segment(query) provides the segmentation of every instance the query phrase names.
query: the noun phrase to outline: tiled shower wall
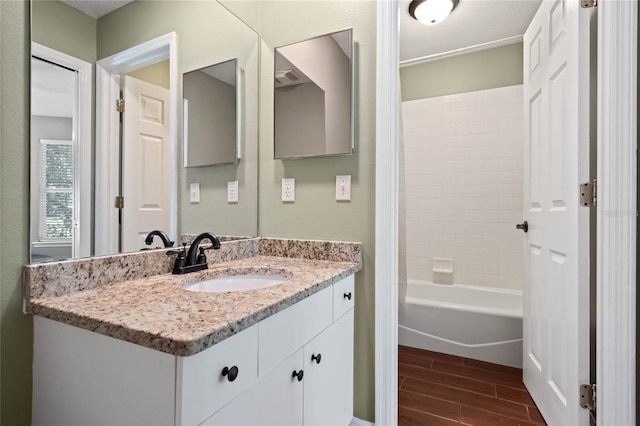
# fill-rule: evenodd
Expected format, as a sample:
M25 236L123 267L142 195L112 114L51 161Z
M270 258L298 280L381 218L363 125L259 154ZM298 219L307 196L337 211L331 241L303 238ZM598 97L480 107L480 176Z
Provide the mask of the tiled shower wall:
M522 85L468 93L402 102L405 149L407 266L408 280L432 281L432 258L453 258L453 283L517 289L522 289L522 255L523 233L515 228L516 223L522 222L523 150L523 102Z

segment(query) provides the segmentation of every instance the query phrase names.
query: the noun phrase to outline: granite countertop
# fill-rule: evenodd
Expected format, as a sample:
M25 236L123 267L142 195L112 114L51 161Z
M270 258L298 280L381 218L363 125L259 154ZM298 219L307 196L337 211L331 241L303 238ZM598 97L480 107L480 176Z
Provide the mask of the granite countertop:
M185 275L164 274L119 282L111 285L49 297L36 297L29 300L30 313L178 356L188 356L199 352L237 333L360 270L361 263L281 257L260 255L211 265L208 270ZM238 292L214 293L191 292L181 288L186 285L218 276L247 274L249 273L277 273L291 278L287 281L274 287Z

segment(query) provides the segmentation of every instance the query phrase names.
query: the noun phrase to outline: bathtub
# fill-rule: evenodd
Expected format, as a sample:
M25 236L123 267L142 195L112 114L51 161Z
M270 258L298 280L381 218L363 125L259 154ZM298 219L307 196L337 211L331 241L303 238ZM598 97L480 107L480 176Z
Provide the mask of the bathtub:
M409 280L407 287L405 302L399 304L399 344L412 347L450 354L515 367L522 368L522 291L455 284L445 285Z

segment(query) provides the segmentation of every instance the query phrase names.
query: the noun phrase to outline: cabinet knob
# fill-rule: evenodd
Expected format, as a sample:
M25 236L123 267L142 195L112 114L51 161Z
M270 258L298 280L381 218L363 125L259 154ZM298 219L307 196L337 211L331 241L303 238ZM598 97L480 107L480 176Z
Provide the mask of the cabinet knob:
M299 382L302 381L304 373L303 374L303 370L301 370L297 372L294 370L292 374L292 378L297 378L298 383Z
M346 293L344 293L344 298L347 298L345 299L351 300L352 296L352 293L350 292Z
M239 372L239 370L237 366L232 366L231 368L225 367L223 368L222 372L222 376L226 376L229 382L233 382L237 377Z
M321 360L321 354L315 355L314 353L311 358L312 361L316 361L317 364L320 364Z

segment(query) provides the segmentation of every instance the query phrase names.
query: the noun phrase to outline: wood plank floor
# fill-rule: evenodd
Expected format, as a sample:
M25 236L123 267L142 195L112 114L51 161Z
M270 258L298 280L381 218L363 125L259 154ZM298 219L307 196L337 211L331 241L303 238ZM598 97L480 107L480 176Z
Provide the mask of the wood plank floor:
M402 426L417 425L431 425L516 426L540 426L546 424L522 382L522 370L475 360L407 347L399 345L399 396L398 424Z

